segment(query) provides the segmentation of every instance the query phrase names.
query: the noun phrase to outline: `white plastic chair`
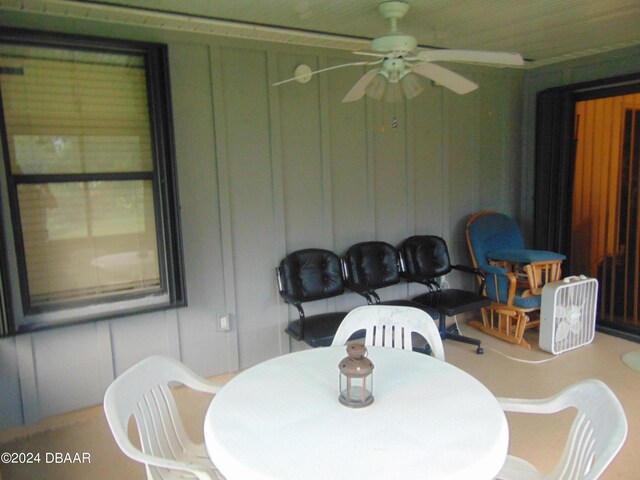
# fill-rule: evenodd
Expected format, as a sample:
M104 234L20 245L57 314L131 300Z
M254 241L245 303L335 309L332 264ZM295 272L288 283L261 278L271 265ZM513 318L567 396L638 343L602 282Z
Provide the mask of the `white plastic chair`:
M518 457L508 456L504 466L496 478L504 480L595 480L599 477L617 454L624 443L627 435L627 420L621 404L609 387L599 380L589 379L578 383L547 399L529 399L497 398L505 412L514 412L548 414L556 413L571 407L576 407L577 413L571 428L566 445L559 462L550 474L544 475L528 462Z
M104 402L104 409L108 423L118 446L129 458L145 464L148 479L175 479L196 478L202 480L220 479L224 478L215 468L202 444L194 444L185 430L169 385L177 382L198 391L215 394L221 386L205 380L173 358L162 356L151 356L128 369L114 380L105 393ZM136 421L140 437L142 451L132 444L127 433L129 420L133 416Z
M390 347L409 350L413 349L412 333L419 333L428 343L434 357L444 361L445 357L442 340L439 332L432 317L424 311L417 308L385 305L369 305L353 309L342 321L332 341L332 346L344 345L353 334L361 330L366 330L365 345Z

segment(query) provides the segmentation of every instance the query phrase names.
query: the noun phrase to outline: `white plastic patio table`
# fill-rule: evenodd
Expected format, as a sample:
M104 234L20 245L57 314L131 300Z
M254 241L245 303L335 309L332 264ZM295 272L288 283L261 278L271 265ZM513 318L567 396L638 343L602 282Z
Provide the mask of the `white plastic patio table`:
M508 428L506 418L494 395L476 379L454 366L420 353L390 348L368 347L368 356L374 364L373 379L374 404L360 409L347 408L338 401L339 361L346 356L346 347L326 347L288 354L261 363L237 375L215 395L205 416L204 434L207 450L215 465L228 480L279 479L301 480L384 479L490 479L496 475L506 459L508 444Z

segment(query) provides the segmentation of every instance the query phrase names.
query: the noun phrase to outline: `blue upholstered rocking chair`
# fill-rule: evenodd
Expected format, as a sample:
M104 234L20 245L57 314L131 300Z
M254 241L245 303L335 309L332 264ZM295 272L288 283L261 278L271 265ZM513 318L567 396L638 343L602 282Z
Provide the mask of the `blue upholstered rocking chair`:
M473 215L467 223L466 231L467 241L474 266L485 274L485 293L492 301L491 307L483 310L483 323L473 321L468 324L484 332L509 342L531 348L523 337L525 329L538 327L542 288L546 283L559 280L561 275L561 265L566 257L561 254L547 251L526 249L523 237L517 224L509 216L491 211L483 211Z

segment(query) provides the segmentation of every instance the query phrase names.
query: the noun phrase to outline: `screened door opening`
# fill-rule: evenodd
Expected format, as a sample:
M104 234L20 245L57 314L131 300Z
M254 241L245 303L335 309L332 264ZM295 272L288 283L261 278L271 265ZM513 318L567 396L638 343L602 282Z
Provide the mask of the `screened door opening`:
M599 280L599 323L604 325L634 333L640 333L639 311L640 307L640 247L638 210L640 206L640 198L638 194L638 178L640 174L640 94L628 94L576 102L575 129L576 151L573 192L571 256L572 272L583 273Z

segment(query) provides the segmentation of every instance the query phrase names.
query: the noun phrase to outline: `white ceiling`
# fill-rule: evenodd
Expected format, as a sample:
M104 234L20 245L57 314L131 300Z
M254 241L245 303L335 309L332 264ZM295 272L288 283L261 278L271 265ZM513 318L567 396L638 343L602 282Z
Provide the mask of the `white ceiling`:
M640 0L409 0L410 9L406 17L399 22L399 30L417 38L420 46L429 47L505 51L522 53L532 67L615 49L640 43ZM123 23L135 23L234 36L350 50L366 48L368 41L387 32L389 23L380 16L377 6L380 0L103 0L99 2L56 0L0 0L0 8L43 11L74 16L95 17Z

